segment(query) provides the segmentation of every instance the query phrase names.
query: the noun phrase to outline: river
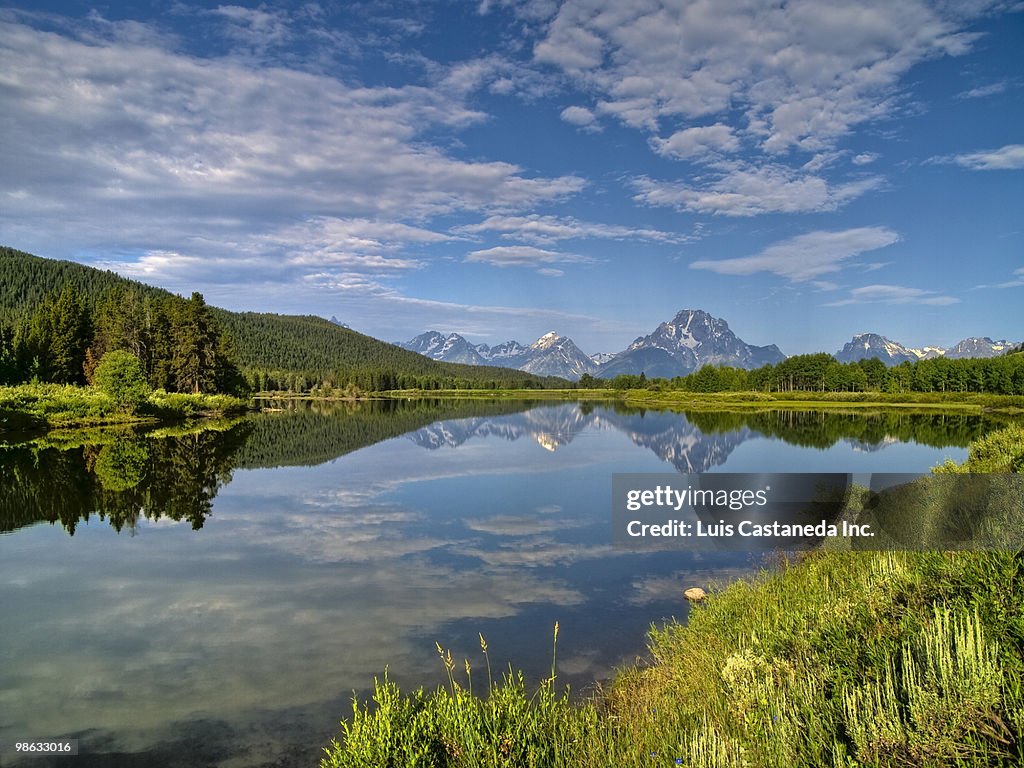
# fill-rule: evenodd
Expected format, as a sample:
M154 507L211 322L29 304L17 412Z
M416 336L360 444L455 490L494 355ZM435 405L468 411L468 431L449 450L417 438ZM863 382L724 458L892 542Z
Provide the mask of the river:
M627 552L610 545L610 475L619 472L923 472L947 458L963 460L968 442L998 425L977 416L899 413L869 415L809 412L675 414L594 404L392 401L360 404L286 403L217 429L71 432L0 450L0 740L77 738L79 756L22 761L27 765L122 766L312 766L352 705L384 671L405 688L436 685L445 679L435 642L470 662L475 686L487 684L478 635L486 637L495 674L513 664L535 682L550 671L553 624L559 622L557 669L560 681L581 692L644 652L644 633L651 623L688 614L681 590L694 585L723 584L758 567L757 557L729 551Z

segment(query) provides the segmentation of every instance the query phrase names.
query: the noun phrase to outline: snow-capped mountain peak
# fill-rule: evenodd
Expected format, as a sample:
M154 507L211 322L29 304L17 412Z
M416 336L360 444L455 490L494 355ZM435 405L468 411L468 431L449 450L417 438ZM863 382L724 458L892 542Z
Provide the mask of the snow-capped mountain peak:
M440 361L516 368L540 375L558 376L574 380L586 373L594 374L598 366L574 344L572 340L553 331L542 336L527 348L513 340L490 347L485 344L473 345L460 335L455 333L444 336L434 330L420 335L400 346Z
M734 334L724 319L714 317L702 310L685 309L678 312L671 321L661 323L650 335L636 339L628 348L606 364L608 375L644 372L648 375L671 376L683 375L707 364L721 364L752 368L768 363L778 363L786 357L775 346L759 347L746 344Z
M902 345L876 333L865 332L854 335L850 342L847 342L841 350L834 355L839 362L854 362L864 359L877 358L888 365L896 365L905 361L913 361L919 359L919 355Z
M564 338L554 331L550 331L539 338L532 344L530 345L530 349L537 350L547 349L561 342Z
M909 351L918 357L918 359L925 360L933 359L944 356L946 352L942 347L926 346L919 348L908 348Z
M945 355L952 359L971 357L994 357L1004 354L1012 348L1014 344L1005 340L994 341L988 337L970 337L962 340L956 345L946 350Z
M487 357L491 360L496 361L520 357L529 350L514 340L511 340L487 349ZM483 348L487 345L480 345L479 349Z
M834 357L841 362L853 362L873 358L877 358L888 365L897 365L905 361L913 362L944 357L951 359L994 357L1004 353L1014 345L1006 341L995 341L987 337L970 337L962 340L954 346L947 348L935 346L926 346L919 348L911 348L874 333L862 333L854 336Z

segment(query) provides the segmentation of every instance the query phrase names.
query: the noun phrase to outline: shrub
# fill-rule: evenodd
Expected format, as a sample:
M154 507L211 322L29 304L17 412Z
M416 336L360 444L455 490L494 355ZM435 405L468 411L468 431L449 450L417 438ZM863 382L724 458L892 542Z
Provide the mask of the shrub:
M94 373L94 385L113 400L117 407L128 412L134 412L139 405L146 400L150 391L145 372L139 359L130 353L120 350L114 350L106 353L101 359Z

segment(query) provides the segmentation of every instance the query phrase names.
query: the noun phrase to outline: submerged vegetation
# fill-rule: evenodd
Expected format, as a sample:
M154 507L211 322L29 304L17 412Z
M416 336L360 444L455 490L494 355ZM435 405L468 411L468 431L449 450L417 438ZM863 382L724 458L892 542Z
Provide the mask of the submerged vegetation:
M482 685L479 660L460 662L441 652L449 678L447 688L404 695L386 676L376 682L372 702L353 701L353 713L327 751L321 766L626 766L681 765L714 768L753 766L1016 766L1024 761L1024 563L1020 552L865 552L830 550L812 553L752 579L737 581L692 609L686 625L672 622L649 631L650 660L621 671L607 687L578 702L557 687L557 665L552 658L552 673L531 695L521 675L510 671L499 681L492 680L483 637L480 644L488 679ZM1024 462L1024 431L1013 425L974 442L963 470L1018 471Z

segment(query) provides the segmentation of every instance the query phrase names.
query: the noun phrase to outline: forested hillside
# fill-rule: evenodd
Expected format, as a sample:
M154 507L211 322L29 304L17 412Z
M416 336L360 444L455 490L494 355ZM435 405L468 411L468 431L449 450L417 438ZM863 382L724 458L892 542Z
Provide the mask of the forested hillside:
M33 378L74 383L88 378L90 367L106 349L124 348L142 358L154 386L175 389L195 388L193 378L181 383L167 372L185 363L172 340L155 338L164 326L191 312L201 312L225 371L217 375L223 381L234 365L252 389L303 391L325 387L371 391L397 388L540 387L566 384L561 380L508 369L439 363L313 316L290 316L249 312L238 313L207 306L198 293L187 301L164 290L80 264L42 258L7 247L0 247L0 384ZM55 362L52 347L68 346ZM108 338L96 339L102 324ZM95 359L85 361L90 348Z

